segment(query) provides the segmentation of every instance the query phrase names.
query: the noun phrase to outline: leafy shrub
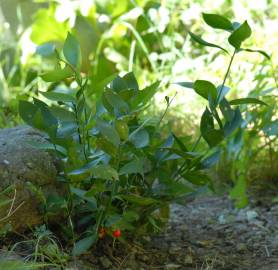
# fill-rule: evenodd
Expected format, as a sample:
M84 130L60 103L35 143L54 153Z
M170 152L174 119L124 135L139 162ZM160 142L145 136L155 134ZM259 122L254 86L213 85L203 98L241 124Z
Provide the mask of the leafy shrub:
M33 98L33 102L21 101L19 107L20 115L26 123L47 133L49 144L35 145L41 148L56 152L64 165L59 179L65 182L68 188L67 198L46 198L45 202L46 216L50 214L50 209L64 209L68 220L68 231L74 242L73 254L78 255L90 248L96 241L107 234L114 238L124 239L128 233L134 237L152 231L159 231L169 214L169 204L173 202L183 202L186 198L207 187L212 187L212 183L204 171L218 160L220 153L217 146L242 126L242 117L238 104L266 104L255 98L245 98L228 101L226 95L230 89L225 84L231 65L236 54L247 49L241 49L241 43L251 35L251 29L246 21L242 24L234 23L218 15L204 14L204 20L211 27L221 29L230 33L228 41L235 48L223 82L218 88L211 82L199 79L193 83L183 82L177 84L191 88L208 102L201 119L200 124L201 135L192 146L182 139L172 134L165 138L160 133L161 118L157 123L142 113L147 107L150 100L159 88L160 82L156 82L141 90L132 72L119 76L112 76L99 81L95 78L95 84L91 86L87 77L79 71L82 64L79 44L72 34L68 34L61 53L56 51L58 64L55 69L41 75L42 79L49 83L48 91L40 92L42 99ZM203 45L217 48L227 53L226 49L206 41L189 31L193 40ZM205 140L210 148L200 153L196 150L201 139ZM102 94L95 99L90 97L100 90ZM167 110L171 102L166 96ZM44 102L43 98L49 100Z

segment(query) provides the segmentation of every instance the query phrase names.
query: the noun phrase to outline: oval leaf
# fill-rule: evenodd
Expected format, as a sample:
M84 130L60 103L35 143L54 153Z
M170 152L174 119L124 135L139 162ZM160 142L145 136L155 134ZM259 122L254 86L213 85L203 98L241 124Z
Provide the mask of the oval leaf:
M231 31L233 30L233 26L231 22L226 18L222 16L215 14L213 14L203 13L203 18L206 23L207 24L213 28L217 29L228 30L226 31Z

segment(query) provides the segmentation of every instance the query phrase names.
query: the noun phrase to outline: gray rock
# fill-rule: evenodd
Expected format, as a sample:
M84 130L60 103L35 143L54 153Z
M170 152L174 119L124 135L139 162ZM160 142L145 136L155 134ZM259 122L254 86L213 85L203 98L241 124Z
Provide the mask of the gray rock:
M0 130L0 202L15 198L15 200L11 210L12 201L11 201L4 206L0 207L0 231L9 224L12 230L20 231L35 225L42 223L42 215L39 210L39 203L27 183L31 183L46 196L57 194L57 190L64 190L58 185L56 177L58 172L56 158L43 150L38 149L30 145L29 141L42 142L47 142L42 133L27 126L18 126L18 127ZM3 194L3 192L7 187L11 187L10 191ZM6 215L11 211L10 215Z

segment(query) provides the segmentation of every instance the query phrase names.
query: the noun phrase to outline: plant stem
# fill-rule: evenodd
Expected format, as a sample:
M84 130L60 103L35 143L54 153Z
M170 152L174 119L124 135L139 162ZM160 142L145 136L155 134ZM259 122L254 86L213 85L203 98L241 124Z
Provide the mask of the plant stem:
M237 50L235 49L229 63L224 79L222 84L221 87L218 97L218 101L221 96L226 82L226 81L229 74L232 63L234 59L235 55L237 52Z

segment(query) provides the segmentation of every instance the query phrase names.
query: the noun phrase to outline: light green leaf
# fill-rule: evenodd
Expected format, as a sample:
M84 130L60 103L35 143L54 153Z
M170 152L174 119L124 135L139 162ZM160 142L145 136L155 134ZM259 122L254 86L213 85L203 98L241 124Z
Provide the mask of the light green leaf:
M72 76L73 74L72 70L68 67L67 67L63 69L58 69L51 71L48 72L40 75L40 76L44 81L49 82L58 82L63 80Z

